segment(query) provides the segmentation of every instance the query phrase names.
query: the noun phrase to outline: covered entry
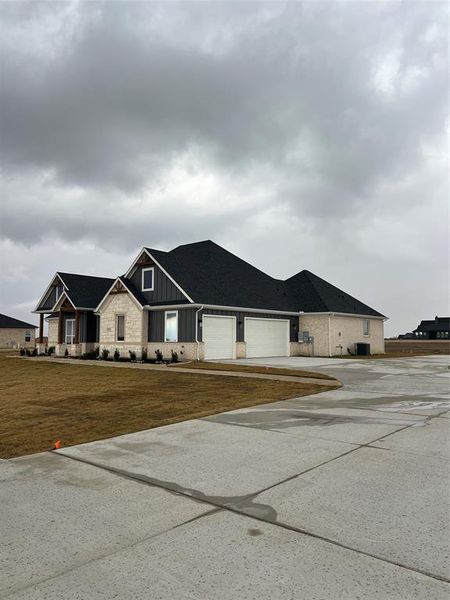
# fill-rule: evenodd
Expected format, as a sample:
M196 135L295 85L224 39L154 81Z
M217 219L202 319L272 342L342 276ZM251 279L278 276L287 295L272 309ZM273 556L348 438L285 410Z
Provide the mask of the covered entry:
M204 315L202 323L203 331L202 335L204 344L205 359L231 359L235 358L236 324L236 318L230 316Z
M245 317L245 324L246 358L258 357L289 356L289 320Z

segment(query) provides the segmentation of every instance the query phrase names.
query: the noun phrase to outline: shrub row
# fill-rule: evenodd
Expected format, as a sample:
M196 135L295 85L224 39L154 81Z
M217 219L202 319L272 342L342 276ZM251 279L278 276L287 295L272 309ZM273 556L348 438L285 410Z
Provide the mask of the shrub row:
M100 355L100 347L96 347L93 351L87 352L76 358L80 358L84 360L94 360L98 359L105 360L113 360L117 362L136 362L138 361L136 352L129 350L129 357L122 357L118 348L114 351L112 359L109 357L110 353L108 349L103 349ZM170 359L164 359L162 352L159 349L155 351L155 359L149 359L147 349L142 349L141 359L139 362L158 364L163 363L175 363L179 362L178 353L172 350ZM37 349L28 349L20 348L20 356L37 356ZM50 346L42 356L51 356L55 351L55 346ZM66 347L64 355L65 358L71 357L69 351Z

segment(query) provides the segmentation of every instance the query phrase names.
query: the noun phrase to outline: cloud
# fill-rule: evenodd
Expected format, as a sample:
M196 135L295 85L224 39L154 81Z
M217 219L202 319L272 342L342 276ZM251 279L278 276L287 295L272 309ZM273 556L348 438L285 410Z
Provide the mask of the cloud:
M131 256L142 244L165 247L211 237L274 275L287 276L306 266L397 319L399 331L409 322L446 308L441 254L447 249L446 198L448 194L445 127L448 100L447 9L443 4L365 3L60 3L32 2L0 5L1 73L0 133L3 171L1 187L1 225L4 242L16 250L5 266L18 281L35 268L28 254L46 256L47 271L40 267L36 288L45 288L46 280L77 247L76 271L92 270L92 262L80 248L97 250L95 268L101 270L100 257L115 256L118 273L127 267L120 257ZM418 264L439 292L434 307L424 300L408 313L385 289L384 281L395 281L411 290L410 276ZM13 289L7 284L7 307L28 301L31 289Z

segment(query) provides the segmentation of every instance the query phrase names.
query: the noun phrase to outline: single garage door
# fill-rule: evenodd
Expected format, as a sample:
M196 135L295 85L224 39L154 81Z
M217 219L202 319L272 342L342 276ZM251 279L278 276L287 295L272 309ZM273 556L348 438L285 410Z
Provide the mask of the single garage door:
M250 318L245 318L245 329L246 355L248 358L257 357L289 356L289 321L285 320Z
M205 359L231 359L235 358L235 340L236 322L234 317L216 316L204 315L202 327L203 329L203 338L205 353Z

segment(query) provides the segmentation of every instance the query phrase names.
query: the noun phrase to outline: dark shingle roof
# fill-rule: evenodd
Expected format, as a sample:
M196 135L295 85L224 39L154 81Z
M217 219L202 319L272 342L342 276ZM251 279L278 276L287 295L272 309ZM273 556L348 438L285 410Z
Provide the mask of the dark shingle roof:
M32 324L27 323L22 321L8 316L0 313L0 328L37 328L37 326Z
M419 325L414 331L420 331L424 332L435 331L450 331L450 317L437 317L432 320L422 320Z
M147 248L148 251L196 303L297 312L338 312L379 316L383 315L317 276L305 270L285 281L273 278L213 242L209 240L180 246L169 252Z
M301 311L308 312L340 312L350 314L356 314L376 316L384 316L382 314L314 274L306 270L303 270L286 281L286 283L292 290L298 299Z
M279 310L295 312L299 310L296 300L289 289L285 286L284 282L271 277L213 242L208 240L201 242L180 246L169 252L146 248L149 252L195 302L199 303L228 306Z
M67 294L75 307L95 309L115 280L110 278L99 277L68 273L57 272L57 273L67 287Z
M132 282L132 281L124 276L120 276L119 278L128 289L130 292L141 305L142 306L148 305L148 303L146 299L143 295L136 287Z

